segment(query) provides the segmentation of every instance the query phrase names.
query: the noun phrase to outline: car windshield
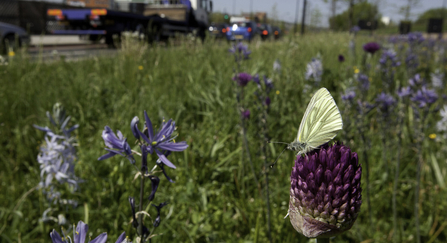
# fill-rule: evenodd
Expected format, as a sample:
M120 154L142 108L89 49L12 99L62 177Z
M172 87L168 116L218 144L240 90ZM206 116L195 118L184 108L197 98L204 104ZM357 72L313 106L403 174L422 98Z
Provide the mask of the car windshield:
M236 22L231 24L234 25L232 26L237 25L239 27L251 27L251 23L247 22Z

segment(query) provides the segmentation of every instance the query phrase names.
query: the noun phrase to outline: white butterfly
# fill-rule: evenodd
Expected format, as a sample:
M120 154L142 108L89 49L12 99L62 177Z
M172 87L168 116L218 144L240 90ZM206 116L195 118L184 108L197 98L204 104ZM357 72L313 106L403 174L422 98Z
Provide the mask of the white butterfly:
M293 151L296 151L298 155L305 154L332 140L343 127L343 122L338 108L333 98L326 88L320 88L314 95L308 105L301 122L296 139L292 143L288 144L286 148ZM272 166L276 164L276 160ZM277 159L280 157L282 153Z
M342 128L343 124L342 118L339 110L333 98L326 88L320 88L314 95L308 105L301 122L296 139L292 143L288 144L287 149L296 151L300 154L304 154L313 150L333 139Z

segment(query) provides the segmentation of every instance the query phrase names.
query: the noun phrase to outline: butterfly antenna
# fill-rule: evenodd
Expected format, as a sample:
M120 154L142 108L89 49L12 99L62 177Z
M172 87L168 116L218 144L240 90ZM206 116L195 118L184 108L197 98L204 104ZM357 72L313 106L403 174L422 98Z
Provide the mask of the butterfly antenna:
M271 164L270 168L274 168L273 167L277 162L279 158L287 148L286 146L283 150L272 165Z
M288 145L290 143L281 142L267 141L269 143L273 143L286 144Z

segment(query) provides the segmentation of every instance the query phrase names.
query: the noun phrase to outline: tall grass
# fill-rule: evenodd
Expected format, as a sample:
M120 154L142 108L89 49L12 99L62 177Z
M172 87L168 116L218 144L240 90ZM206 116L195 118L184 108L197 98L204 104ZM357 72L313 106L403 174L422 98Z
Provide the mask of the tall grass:
M35 188L41 178L36 158L43 134L31 126L46 123L45 111L50 109L54 103L61 102L72 117L72 123L81 125L75 133L79 142L76 174L84 180L79 191L73 196L81 203L75 210L67 210L67 219L74 223L81 219L88 224L93 236L105 231L109 233L109 240L114 241L123 230L135 237L135 232L130 223L132 213L127 198L138 193L138 180L134 180L135 171L126 158L116 157L103 161L96 161L105 151L101 133L105 125L121 130L132 147L130 124L132 118L146 110L155 124L160 124L163 118L173 118L177 123L181 141L186 141L191 146L184 152L171 155L170 160L179 168L169 171L175 183L170 183L162 176L155 203L166 201L170 204L163 209L161 225L153 242L264 242L268 240L265 197L259 194L249 166L241 156L243 148L232 80L234 60L228 53L229 43L209 41L203 44L186 41L178 45L149 47L129 42L113 57L100 57L74 62L31 62L26 55L16 55L7 66L0 66L0 157L2 168L0 172L0 242L49 242L49 229L59 229L57 225L45 225L38 220L42 215L45 196ZM327 33L295 38L287 37L277 42L250 42L251 60L244 64L248 73L273 76L272 63L279 58L283 71L275 76L274 83L277 94L273 95L267 125L273 140L292 142L312 92L303 92L305 83L304 74L306 65L318 52L322 56L324 71L321 86L329 88L341 111L345 108L340 96L350 84L355 66L359 67L348 54L349 35ZM336 137L359 153L359 162L363 164L362 151L367 145L370 167L372 216L375 228L371 230L365 203L353 228L331 242L389 242L398 233L402 242L414 242L416 230L414 226L413 203L418 153L411 128L414 119L409 108L402 135L402 143L397 201L398 232L393 232L393 217L391 199L394 179L383 176L385 165L381 157L383 148L379 131L379 115L373 112L366 117L364 133L371 145L363 144L354 123ZM420 201L420 225L423 242L447 242L447 191L434 174L440 173L445 184L447 172L445 140L424 139L422 159ZM274 242L307 242L306 238L298 234L285 216L288 208L291 170L295 154L289 151L283 154L275 168L269 172L272 236ZM263 175L263 159L258 152L262 142L254 121L247 121L247 135L253 162L258 178ZM380 75L371 70L372 80L367 100L372 101L381 90ZM393 172L397 155L396 137L390 137L388 166ZM368 41L367 37L358 37L357 42L357 60L362 60L361 45ZM426 75L439 65L430 61L419 71ZM247 101L254 98L255 85L249 84L245 91ZM409 80L404 71L398 70L395 75L398 82L405 83ZM434 110L427 119L434 122L439 119L438 113ZM337 58L340 53L347 57L347 62L339 63ZM280 148L269 145L272 155L276 156ZM433 126L425 129L428 134L437 132ZM373 68L378 59L374 56L370 61ZM153 217L157 212L151 208L149 212ZM440 99L436 105L441 105L444 101ZM346 121L356 117L344 117Z

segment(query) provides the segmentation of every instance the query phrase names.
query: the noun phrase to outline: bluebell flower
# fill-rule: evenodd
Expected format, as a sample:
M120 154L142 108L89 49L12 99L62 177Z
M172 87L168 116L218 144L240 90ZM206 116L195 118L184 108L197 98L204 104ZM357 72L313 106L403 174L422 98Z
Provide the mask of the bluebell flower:
M388 62L391 66L391 67L395 67L400 66L401 63L398 60L396 52L395 52L392 50L386 50L384 51L383 51L382 55L379 61L380 64L384 66L385 64L386 66Z
M145 120L145 129L147 129L147 135L138 129L138 122L136 122L133 129L137 131L139 135L147 144L142 146L142 150L145 150L151 154L155 152L161 161L166 165L170 167L176 169L175 165L170 162L165 155L164 152L165 151L179 152L185 150L188 146L185 141L175 143L175 137L172 137L172 133L174 132L175 128L175 122L171 119L167 122L163 122L161 127L157 134L154 134L152 124L145 110L144 112Z
M375 101L377 102L379 107L380 107L382 111L388 111L388 109L392 107L396 102L396 100L392 96L387 94L383 92L382 93L378 95Z
M251 52L248 48L249 47L241 42L236 43L238 44L232 46L229 50L230 53L237 54L242 54L244 59L249 59L249 54L250 56Z
M342 100L345 101L351 101L355 98L356 94L354 91L347 91L345 95L342 95Z
M317 82L320 82L322 77L323 71L323 66L321 60L318 58L312 58L311 62L308 63L306 67L306 70L305 79L308 80L312 78Z
M423 78L421 78L420 74L416 74L414 77L409 79L409 82L410 86L425 86L425 82Z
M411 95L411 90L410 86L406 86L408 87L402 87L401 89L397 90L397 95L402 98L402 97L406 97L410 95Z
M86 242L86 238L88 231L88 225L81 221L79 221L77 225L76 229L73 229L73 239L72 239L68 236L64 236L63 238L53 229L50 235L51 238L53 243L82 243ZM98 237L88 242L93 243L105 243L107 240L107 233L103 233L98 236ZM118 238L116 242L114 243L131 243L126 237L125 232L123 232Z
M359 75L358 73L357 80L359 83L360 90L365 91L367 91L368 90L370 86L369 77L367 75L360 73Z
M259 76L257 73L254 77L253 75L253 80L252 78L253 82L255 82L256 83L258 88L261 89L261 85Z
M411 43L420 43L424 41L426 39L422 36L424 35L420 32L412 32L407 35L407 40Z
M135 164L135 160L132 154L132 150L127 142L127 138L124 138L122 133L118 130L117 131L117 135L119 136L116 136L111 128L107 126L105 126L105 128L102 134L102 138L104 139L105 144L108 148L105 149L110 152L98 158L98 160L103 160L114 156L118 154L127 158L131 163L131 164Z
M412 101L416 103L417 103L420 108L426 107L436 102L438 98L438 97L435 91L433 90L425 89L427 88L423 87L415 93L411 98Z
M151 205L154 206L156 208L157 212L157 216L153 223L154 227L158 227L161 221L160 214L161 209L169 203L165 202L164 203L160 203L158 206L153 204Z
M406 67L412 69L416 69L419 65L419 63L418 56L414 53L410 49L407 54L405 61Z
M268 94L273 90L274 86L272 80L268 78L264 75L263 80L264 78L265 90L266 94Z

